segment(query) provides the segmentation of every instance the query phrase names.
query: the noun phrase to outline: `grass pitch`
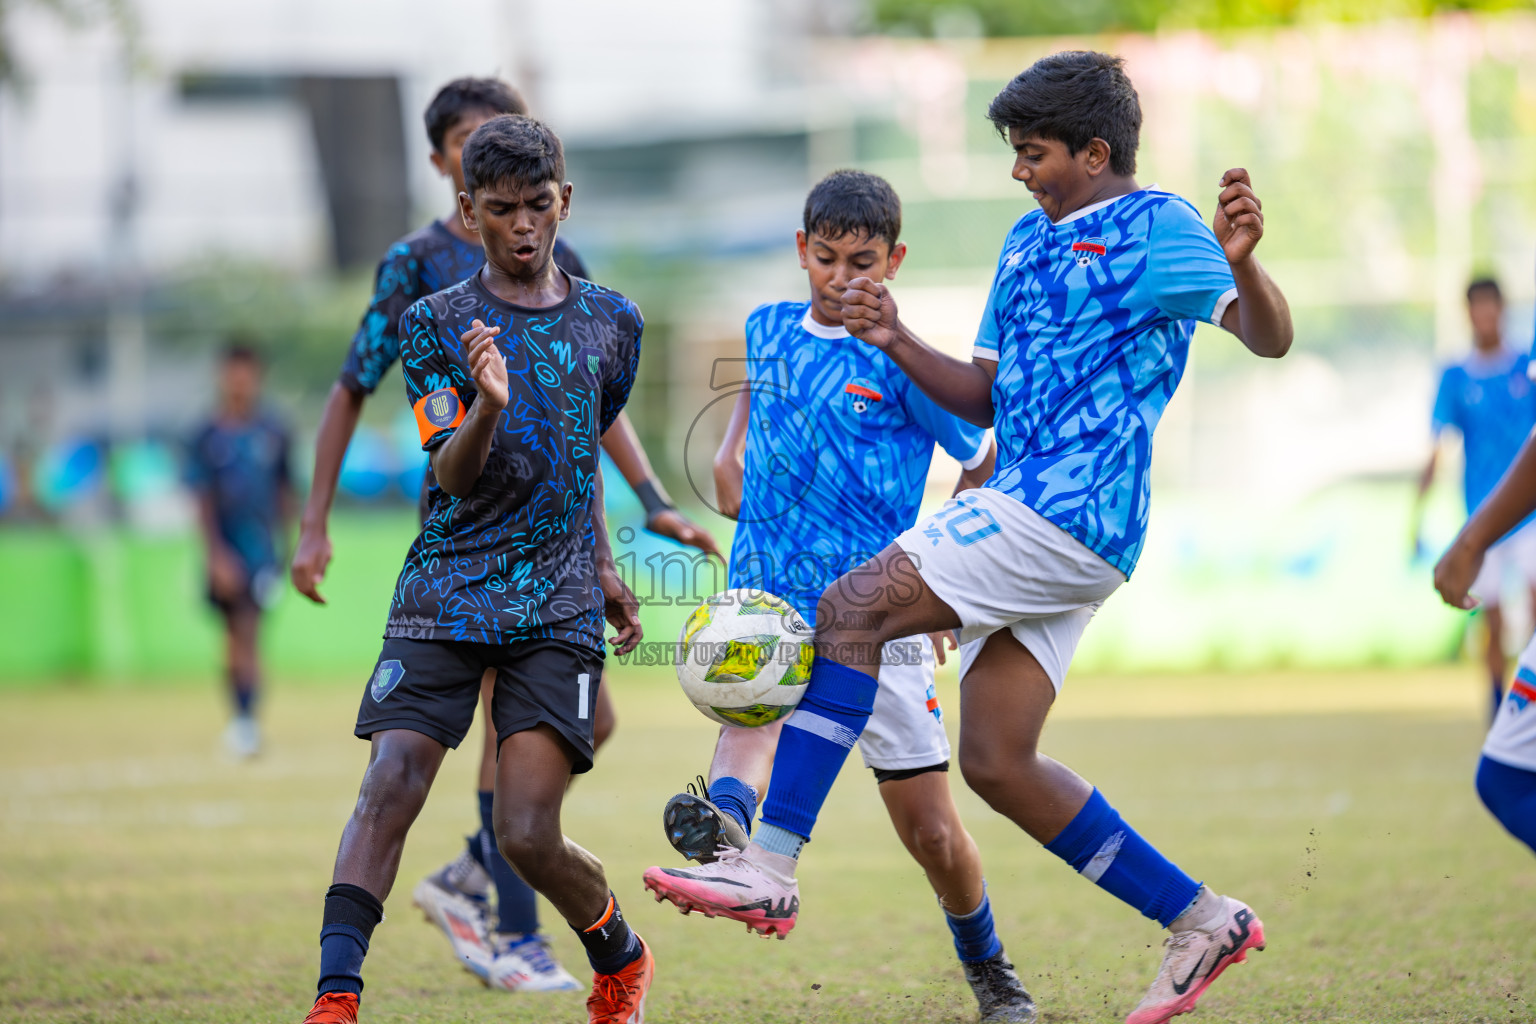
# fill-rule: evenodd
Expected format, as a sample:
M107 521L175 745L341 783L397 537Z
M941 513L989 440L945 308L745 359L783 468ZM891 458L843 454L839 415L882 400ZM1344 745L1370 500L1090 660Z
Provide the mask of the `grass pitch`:
M1512 1021L1536 1018L1530 931L1536 910L1536 863L1478 805L1470 783L1481 735L1479 690L1469 669L1418 672L1071 679L1047 734L1045 748L1096 782L1132 824L1195 875L1250 902L1265 920L1270 948L1222 976L1191 1021ZM265 708L269 750L254 764L229 764L217 751L223 711L214 686L0 691L0 1019L9 1022L298 1022L312 1000L322 891L366 758L366 745L349 737L362 677L334 683L276 680ZM621 717L617 736L570 796L566 831L601 857L632 921L654 946L659 968L647 1019L678 1024L713 1022L973 1021L975 1013L930 891L891 831L869 774L854 759L835 791L802 869L802 922L787 942L760 941L735 924L679 915L641 891L640 870L673 859L658 826L661 803L706 764L714 728L689 710L666 675L618 671L612 679ZM1002 938L1049 1022L1122 1020L1156 970L1160 930L1086 882L978 802L954 772L951 782L983 854ZM473 819L474 735L447 763L413 833L367 964L364 1021L585 1021L581 996L492 994L451 962L446 941L409 906L414 881L455 854ZM585 977L577 941L545 907L558 955ZM940 686L954 729L957 703L953 678Z

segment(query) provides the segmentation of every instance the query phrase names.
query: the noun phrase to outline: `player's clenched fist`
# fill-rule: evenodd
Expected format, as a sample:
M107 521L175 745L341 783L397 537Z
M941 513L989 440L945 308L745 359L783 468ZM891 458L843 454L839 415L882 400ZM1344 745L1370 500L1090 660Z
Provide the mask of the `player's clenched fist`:
M1230 263L1239 263L1251 256L1257 243L1263 234L1262 204L1254 192L1246 168L1235 168L1227 171L1221 179L1217 210L1213 219L1213 230Z
M842 297L842 313L845 328L854 336L881 349L886 348L895 341L898 322L896 304L885 285L862 277L850 282Z
M467 350L467 360L470 372L478 393L477 401L487 402L490 407L498 410L506 407L509 401L509 391L506 362L495 342L501 328L487 326L477 318L472 321L471 327L460 336L460 340Z

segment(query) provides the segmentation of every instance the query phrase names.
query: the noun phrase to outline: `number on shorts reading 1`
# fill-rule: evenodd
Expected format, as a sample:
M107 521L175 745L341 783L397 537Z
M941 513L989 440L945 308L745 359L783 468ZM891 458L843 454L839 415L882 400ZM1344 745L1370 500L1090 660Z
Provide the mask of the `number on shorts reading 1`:
M590 677L589 673L582 673L577 676L578 690L578 719L588 719L589 705L589 689Z

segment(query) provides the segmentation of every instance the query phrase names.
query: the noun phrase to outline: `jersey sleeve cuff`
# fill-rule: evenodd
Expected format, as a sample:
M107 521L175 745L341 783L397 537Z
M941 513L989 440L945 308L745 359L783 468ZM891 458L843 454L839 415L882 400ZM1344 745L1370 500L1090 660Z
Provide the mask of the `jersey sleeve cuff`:
M1225 314L1228 308L1238 297L1237 289L1233 287L1225 291L1216 301L1210 317L1210 322L1216 326L1221 326Z
M973 348L973 358L980 358L995 362L999 361L1000 349L995 345L989 345L978 341Z
M984 460L993 443L993 431L989 428L984 433L975 452L968 458L961 461L961 466L964 471L970 471L980 465Z

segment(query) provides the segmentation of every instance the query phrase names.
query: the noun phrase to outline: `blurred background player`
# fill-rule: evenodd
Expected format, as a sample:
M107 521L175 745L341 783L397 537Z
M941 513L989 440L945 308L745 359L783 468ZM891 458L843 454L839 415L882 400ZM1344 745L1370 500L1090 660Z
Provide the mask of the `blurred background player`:
M848 752L868 723L877 698L881 647L889 640L945 628L962 631L962 772L976 793L1080 874L1168 930L1161 967L1127 1024L1160 1024L1190 1010L1216 976L1265 944L1263 925L1249 906L1195 881L1131 827L1093 784L1039 751L1041 732L1087 622L1135 568L1146 538L1152 434L1182 375L1196 319L1222 326L1260 356L1284 356L1293 334L1286 300L1252 254L1264 231L1259 202L1241 168L1223 174L1213 230L1188 201L1134 181L1142 108L1121 59L1100 52L1062 52L1036 61L994 97L987 115L1016 153L1012 176L1026 185L1039 207L1020 218L1005 241L970 363L928 347L901 322L888 289L867 277L853 280L843 297L843 321L853 335L883 351L939 405L975 424L996 425L997 469L985 486L965 492L826 589L818 605L817 654L802 702L786 720L757 835L746 849L705 867L648 873L670 897L739 921L766 902L791 920L798 914L797 860Z
M328 521L344 457L364 404L399 357L399 317L417 300L471 277L486 261L479 235L465 225L456 197L463 191L462 151L465 140L482 124L500 114L526 114L525 101L511 85L498 79L466 77L447 82L435 95L423 114L433 167L454 186L452 212L395 242L378 265L373 296L353 338L336 383L332 386L317 432L313 478L291 570L294 586L314 603L325 603L319 589L332 555ZM524 991L577 989L579 983L553 959L539 931L537 902L532 891L500 857L490 828L497 742L488 711L492 679L488 671L482 689L484 732L477 798L480 826L459 857L417 884L415 901L447 937L459 962L492 988ZM602 445L645 506L647 529L721 557L713 538L673 508L626 416L621 415L604 437ZM616 723L610 695L599 687L595 716L595 745L602 746ZM557 236L552 254L555 265L575 278L590 277L575 250ZM496 924L491 925L489 894L496 891ZM425 518L426 489L423 485L421 511Z
M224 619L225 664L234 715L225 733L225 745L234 756L248 758L258 754L261 740L254 712L260 689L259 629L262 614L279 593L281 563L294 504L289 464L289 432L275 414L261 406L262 367L255 349L237 338L224 350L218 366L217 406L209 419L198 427L187 446L186 477L196 496L197 519L204 548L208 598Z
M1507 697L1497 709L1485 741L1476 776L1476 789L1485 806L1509 832L1536 852L1536 636L1522 652ZM1505 476L1476 509L1435 568L1434 583L1442 598L1454 607L1472 609L1479 603L1473 584L1482 578L1489 558L1512 529L1536 512L1536 442L1526 441Z
M729 585L783 597L814 627L817 600L829 582L882 548L915 521L936 442L962 465L956 491L979 486L991 475L994 462L990 431L963 422L928 399L885 354L852 338L842 324L842 294L853 278L894 279L905 256L899 196L883 178L848 169L830 174L809 192L796 242L801 266L809 275L810 300L759 306L746 320L746 353L758 387L739 395L714 466L720 511L740 523L732 545ZM893 640L880 671L880 692L860 746L899 837L922 867L945 914L964 973L978 1001L982 1022L1034 1021L1035 1008L996 935L978 849L961 820L948 785L950 748L934 686L934 666L951 634ZM715 861L719 847L746 848L760 795L766 792L782 721L756 728L721 727L706 786L671 798L663 813L664 829L675 850L700 864Z
M486 247L486 264L466 280L416 302L401 319L400 360L424 450L430 453L427 521L408 551L391 604L383 646L359 709L355 734L371 741L370 759L355 809L345 828L325 903L318 993L306 1024L352 1024L357 1018L363 960L395 878L403 845L448 748L458 745L472 724L483 676L490 669L494 690L490 709L497 745L493 832L501 853L576 931L595 973L587 1008L593 1024L639 1024L653 971L651 952L625 922L597 859L562 835L559 814L570 779L592 768L595 699L604 659L603 619L617 627L616 652L627 653L641 640L634 596L616 574L604 518L598 442L622 410L633 384L643 326L638 308L625 297L559 270L552 258L559 223L568 216L571 195L560 141L545 125L508 114L483 123L464 145L461 214Z
M1452 427L1461 435L1464 459L1463 487L1467 513L1475 512L1493 490L1536 425L1536 387L1530 382L1530 357L1504 346L1502 327L1504 303L1497 281L1482 277L1470 283L1466 295L1474 348L1466 357L1446 367L1441 376L1431 416L1435 443L1419 481L1415 523L1421 519L1424 498L1432 483L1445 430ZM1496 716L1500 710L1507 667L1503 634L1502 596L1509 576L1516 576L1532 595L1531 609L1536 613L1536 525L1528 516L1488 549L1470 589L1481 605L1486 637L1486 666L1490 687L1490 713Z

